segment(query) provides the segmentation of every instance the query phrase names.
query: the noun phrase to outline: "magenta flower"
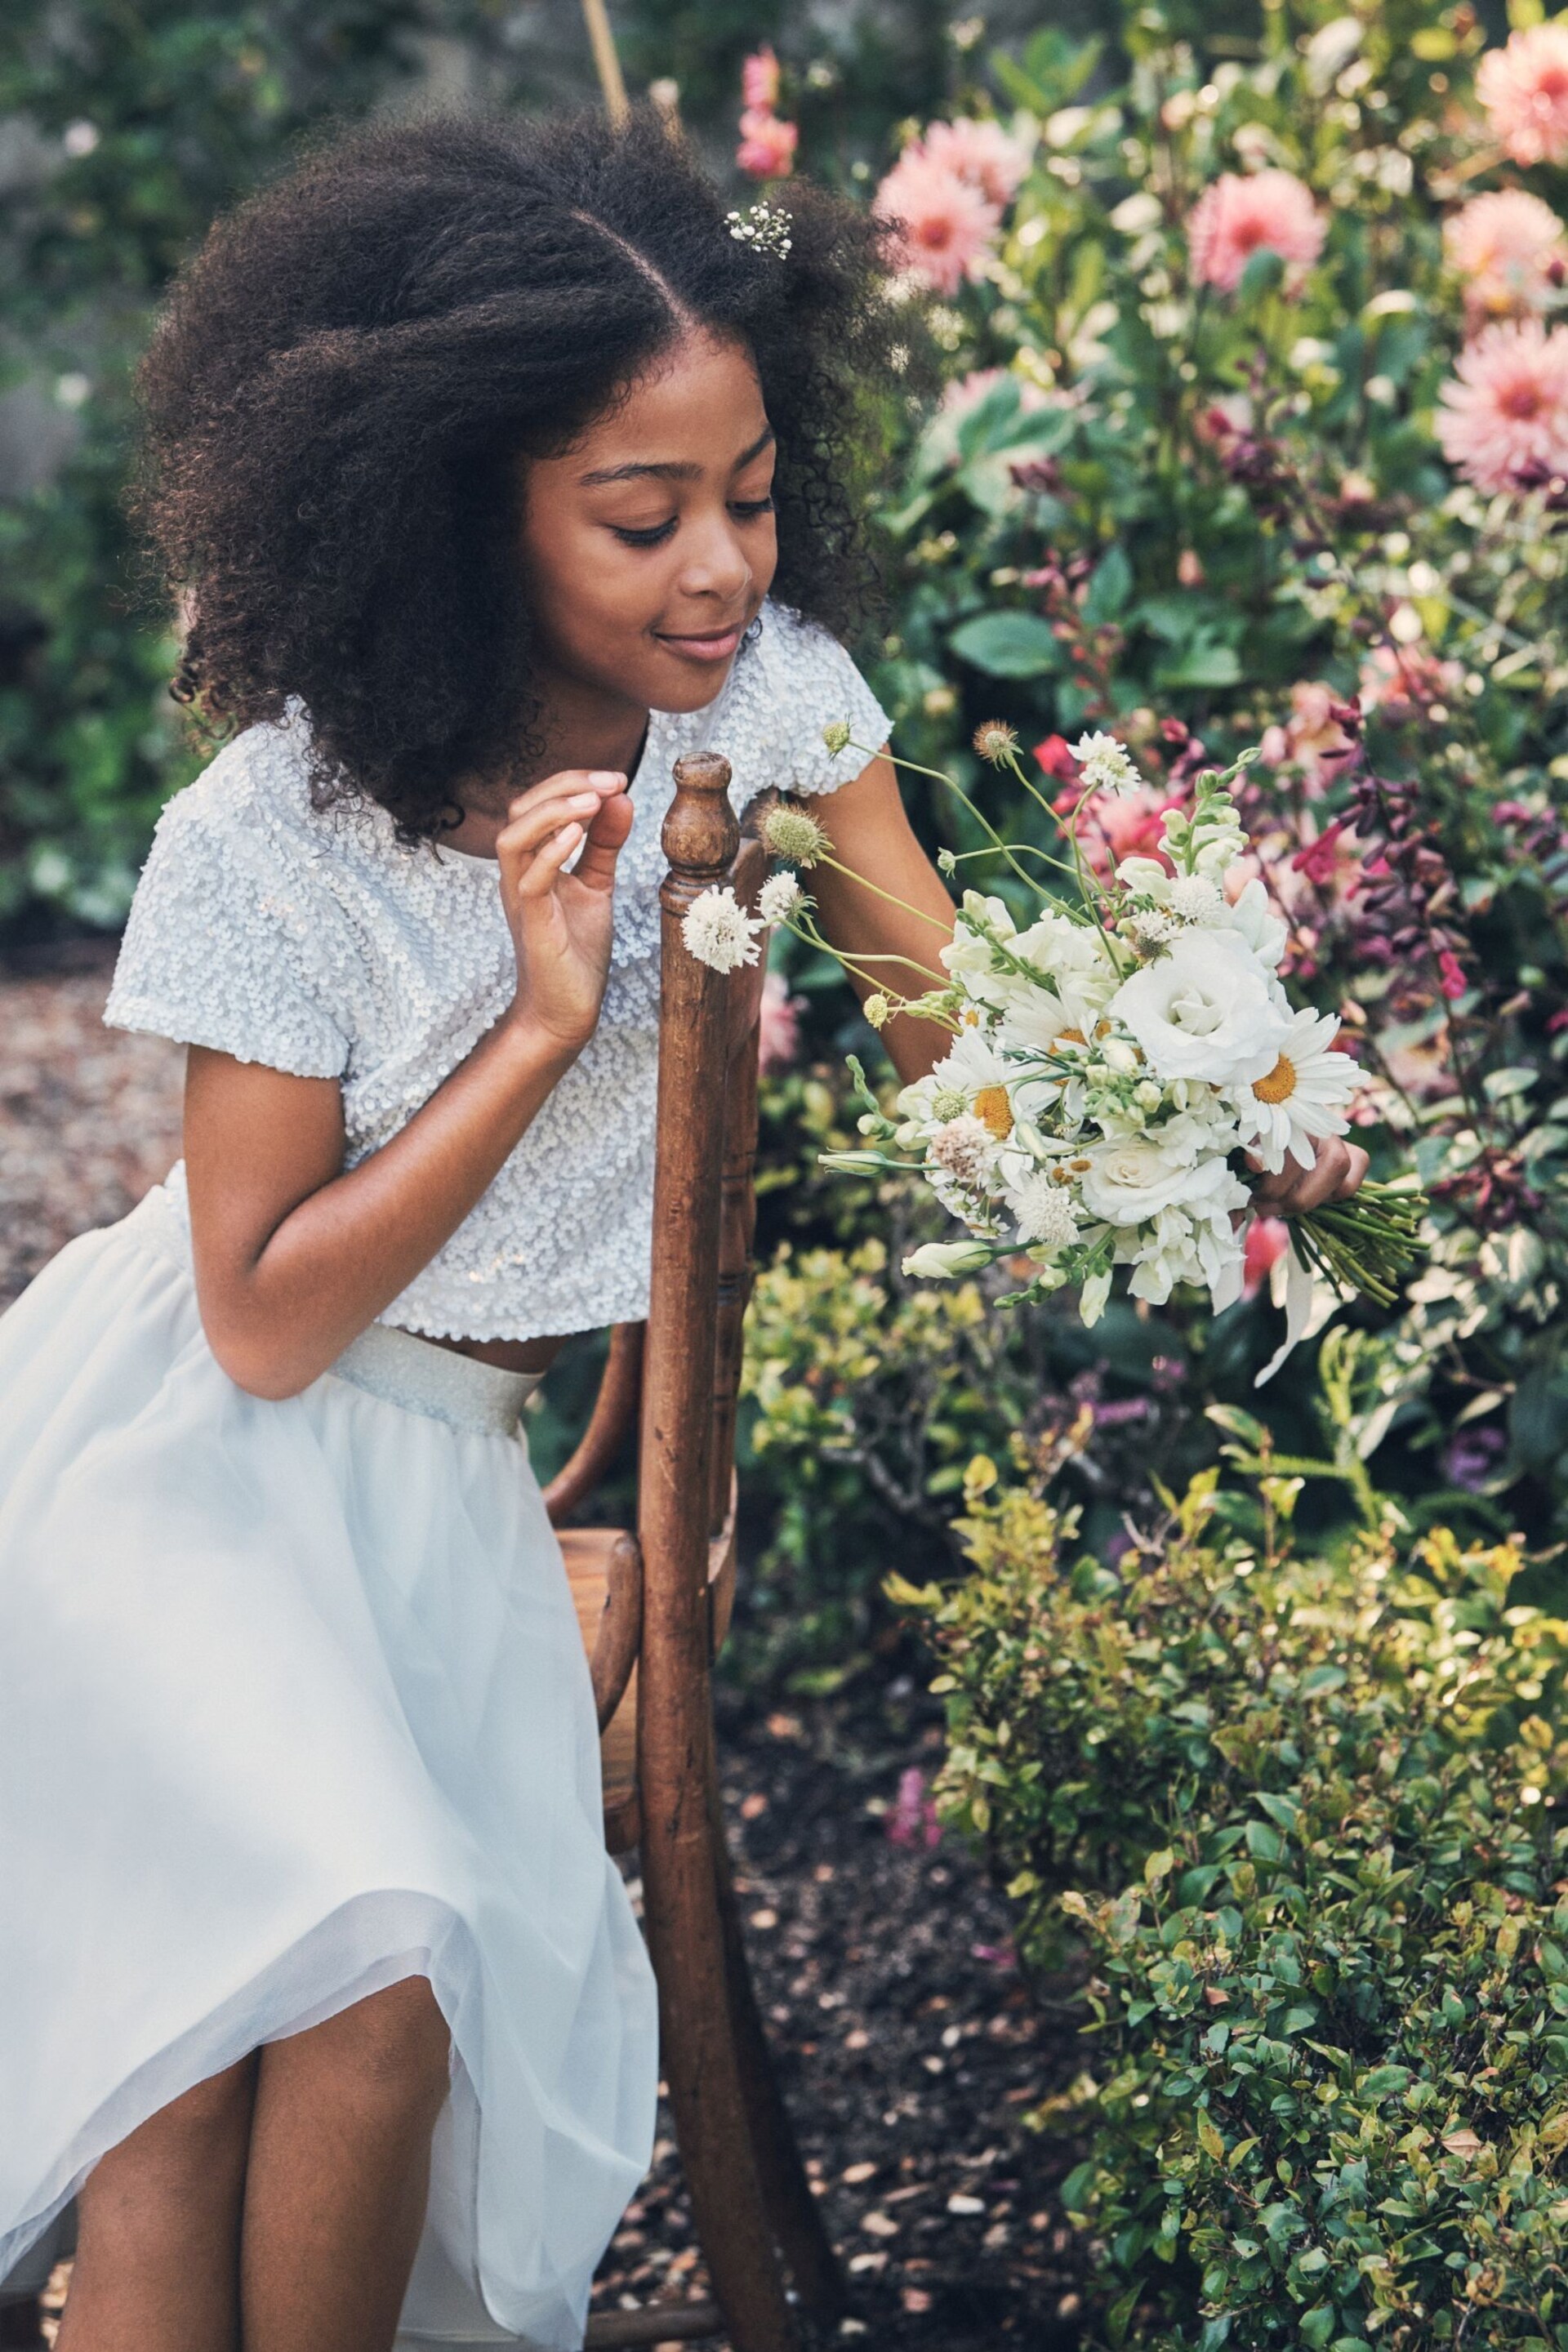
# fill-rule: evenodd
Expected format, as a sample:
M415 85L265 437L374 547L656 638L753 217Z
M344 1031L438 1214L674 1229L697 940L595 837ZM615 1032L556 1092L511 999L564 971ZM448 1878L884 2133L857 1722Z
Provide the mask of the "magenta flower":
M760 49L744 59L742 69L742 102L747 110L772 113L776 109L780 89L780 68L776 56L770 44L763 44Z
M1188 224L1189 250L1194 280L1234 293L1252 255L1258 250L1273 250L1288 265L1308 267L1319 259L1327 229L1306 184L1284 170L1268 169L1250 175L1223 174L1202 195Z
M885 1817L885 1832L889 1842L906 1847L922 1845L931 1850L941 1842L942 1829L937 1820L934 1801L926 1790L924 1775L918 1767L907 1768L900 1777L897 1800Z

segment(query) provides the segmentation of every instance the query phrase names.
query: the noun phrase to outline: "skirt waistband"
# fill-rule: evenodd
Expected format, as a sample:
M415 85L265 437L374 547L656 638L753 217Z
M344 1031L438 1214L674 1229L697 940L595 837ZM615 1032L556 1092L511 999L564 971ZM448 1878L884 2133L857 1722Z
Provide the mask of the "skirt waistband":
M542 1382L543 1374L508 1370L459 1353L395 1327L375 1322L360 1334L330 1367L329 1371L384 1401L472 1433L515 1434L524 1402Z
M470 1433L515 1435L524 1402L542 1382L543 1374L510 1371L473 1359L395 1327L375 1322L357 1337L330 1367L328 1371L383 1401ZM154 1186L125 1220L142 1241L190 1273L190 1235L180 1201L163 1186Z

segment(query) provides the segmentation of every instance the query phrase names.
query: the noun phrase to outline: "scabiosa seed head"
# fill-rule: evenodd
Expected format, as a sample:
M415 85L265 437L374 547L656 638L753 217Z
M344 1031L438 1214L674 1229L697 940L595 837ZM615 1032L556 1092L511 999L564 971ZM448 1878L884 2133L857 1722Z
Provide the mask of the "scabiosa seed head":
M863 1009L866 1019L872 1028L879 1031L885 1025L891 1016L893 1008L889 1000L883 992L876 992L867 998Z
M773 854L807 870L822 857L829 846L828 836L814 817L803 809L781 803L769 810L762 824L763 840Z
M984 1185L989 1171L993 1142L992 1134L979 1118L965 1113L947 1122L930 1141L927 1156L960 1184L971 1190Z
M998 719L987 719L979 726L973 738L973 750L986 761L995 767L1002 767L1017 753L1018 740L1015 730Z
M738 904L731 886L710 886L694 899L680 924L685 946L696 960L722 973L759 961L758 936L764 926Z
M847 721L831 721L822 728L822 740L830 755L836 756L846 749L850 740L851 730Z

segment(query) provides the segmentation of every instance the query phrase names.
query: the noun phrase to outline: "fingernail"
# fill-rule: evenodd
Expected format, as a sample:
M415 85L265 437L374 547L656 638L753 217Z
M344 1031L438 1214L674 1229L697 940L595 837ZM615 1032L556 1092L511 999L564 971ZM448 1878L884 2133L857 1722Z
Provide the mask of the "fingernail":
M621 772L590 772L588 782L595 786L614 789L625 785L626 776Z

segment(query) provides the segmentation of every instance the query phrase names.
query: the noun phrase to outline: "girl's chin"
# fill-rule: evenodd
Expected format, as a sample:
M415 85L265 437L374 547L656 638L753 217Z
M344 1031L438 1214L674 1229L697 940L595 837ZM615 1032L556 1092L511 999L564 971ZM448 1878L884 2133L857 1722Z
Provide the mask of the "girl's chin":
M672 656L660 663L658 689L651 698L651 707L672 713L689 713L707 707L717 698L731 674L734 657L732 653L725 660L700 662Z

